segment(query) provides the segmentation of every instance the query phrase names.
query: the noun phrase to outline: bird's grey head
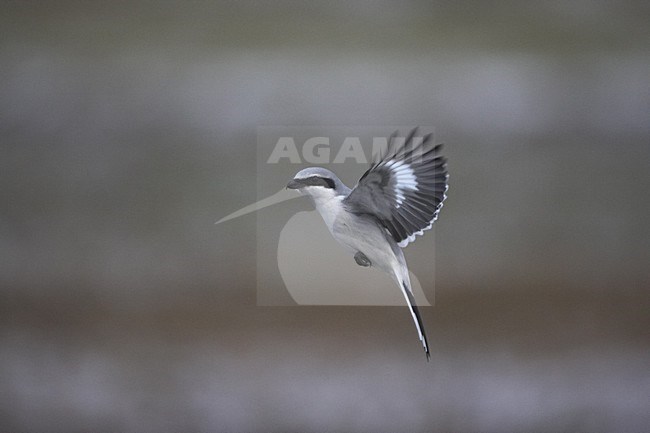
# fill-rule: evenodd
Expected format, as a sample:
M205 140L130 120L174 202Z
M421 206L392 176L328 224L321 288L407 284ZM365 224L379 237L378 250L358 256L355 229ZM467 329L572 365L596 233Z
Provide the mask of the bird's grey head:
M324 168L318 167L311 167L299 171L287 185L288 189L296 189L302 193L306 193L312 195L316 194L341 195L349 193L349 189L343 184L333 172Z

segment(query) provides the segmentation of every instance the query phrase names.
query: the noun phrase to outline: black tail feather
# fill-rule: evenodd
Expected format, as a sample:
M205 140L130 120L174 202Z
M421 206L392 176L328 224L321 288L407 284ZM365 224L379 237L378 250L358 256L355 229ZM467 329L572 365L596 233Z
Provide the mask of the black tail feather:
M409 307L417 323L416 324L422 336L422 342L426 357L428 363L430 360L430 354L428 342L422 320L419 311L412 293L410 289L404 281L401 281L404 287L404 291L408 300Z

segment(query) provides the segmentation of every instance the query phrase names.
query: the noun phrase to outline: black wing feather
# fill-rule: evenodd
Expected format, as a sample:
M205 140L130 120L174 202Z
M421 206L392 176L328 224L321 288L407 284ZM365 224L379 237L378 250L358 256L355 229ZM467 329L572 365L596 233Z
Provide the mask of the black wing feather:
M350 212L374 216L388 231L396 242L403 246L414 240L416 235L421 235L423 231L429 229L436 219L446 197L448 176L445 159L441 154L442 144L432 145L432 134L425 135L421 141L415 140L417 128L411 131L401 147L397 142L397 132L391 135L386 153L365 172L344 202Z

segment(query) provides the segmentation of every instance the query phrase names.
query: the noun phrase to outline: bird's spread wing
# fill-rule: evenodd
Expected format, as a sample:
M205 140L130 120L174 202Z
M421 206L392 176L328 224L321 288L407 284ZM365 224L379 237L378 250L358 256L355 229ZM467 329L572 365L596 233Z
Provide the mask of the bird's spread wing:
M344 202L349 211L356 214L363 214L375 216L401 248L415 240L415 235L422 235L424 230L430 229L438 214L446 197L448 175L446 167L446 159L440 155L441 145L433 145L431 134L425 135L420 142L415 137L418 129L414 129L406 139L402 146L396 144L396 133L390 138L387 153L364 174Z

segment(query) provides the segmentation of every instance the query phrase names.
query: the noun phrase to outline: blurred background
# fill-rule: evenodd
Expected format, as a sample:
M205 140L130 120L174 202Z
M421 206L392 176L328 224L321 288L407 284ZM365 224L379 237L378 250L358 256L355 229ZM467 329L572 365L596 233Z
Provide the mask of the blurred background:
M650 424L650 230L647 220L650 208L650 8L647 2L290 2L199 2L3 1L0 23L0 430L10 432L254 432L645 431ZM432 264L426 254L435 248L435 307L422 309L433 358L427 365L406 309L398 307L256 307L255 214L215 227L214 221L256 200L256 130L261 125L354 125L413 124L436 125L436 140L446 143L452 185L434 235L405 250L414 273ZM307 203L293 201L296 210L309 208Z

